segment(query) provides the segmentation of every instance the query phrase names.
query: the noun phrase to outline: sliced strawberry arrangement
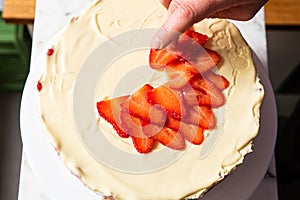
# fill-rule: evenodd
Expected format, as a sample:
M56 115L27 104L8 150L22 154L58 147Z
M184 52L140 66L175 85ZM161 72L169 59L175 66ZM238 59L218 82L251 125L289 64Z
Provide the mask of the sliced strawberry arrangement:
M174 61L179 59L180 57L174 52L169 51L165 49L152 49L150 50L149 61L150 67L157 70L164 68L170 63Z
M132 141L136 150L140 153L144 153L142 154L148 153L152 150L155 144L155 140L154 139L149 137L143 138L136 137L132 136Z
M131 95L98 102L97 107L100 116L110 123L121 137L131 137L133 145L139 153L146 153L151 152L157 142L169 148L176 150L181 150L185 149L185 139L193 144L198 145L202 144L204 140L204 131L210 129L216 128L216 120L213 109L224 105L225 99L222 91L229 87L229 82L225 77L217 74L211 70L220 62L221 56L216 52L202 46L208 41L208 37L191 29L179 36L178 44L171 50L163 49L150 49L149 64L151 68L165 73L167 82L155 88L148 84L144 85Z
M204 74L203 73L204 78L208 80L214 84L218 89L222 91L223 90L227 88L228 88L229 84L229 82L224 76L216 74L216 73L212 71L209 71Z
M136 150L141 153L147 153L151 151L155 143L154 139L145 135L143 129L144 122L140 119L129 114L129 112L125 109L124 108L121 112L120 117L122 127L125 129L127 134L131 136L132 140L133 143Z
M202 143L204 139L204 129L201 127L197 126L193 124L189 124L182 121L177 120L171 117L168 117L166 123L166 127L167 127L182 134L186 140L193 144L198 145Z
M198 73L202 74L216 67L220 60L220 58L219 54L212 50L211 50L204 48L200 48L202 49L198 49L198 50L191 53L188 52L188 55L185 56L189 58L189 62L197 69ZM191 54L193 55L190 55Z
M129 96L122 96L117 98L106 100L104 100L97 103L97 109L100 116L102 117L113 126L117 133L120 137L125 138L130 137L122 127L119 118L122 109L120 104L129 98Z
M129 136L141 138L145 138L146 136L143 131L142 127L144 123L142 120L130 114L127 109L123 109L120 113L120 122L121 126L126 132Z
M201 127L205 129L212 129L216 127L216 120L213 111L210 107L204 106L192 106L194 107L189 107L189 108L185 117L183 120L184 121L190 124L193 124L197 126Z
M166 85L162 85L158 87L147 93L147 100L152 104L157 104L159 105L166 110L167 113L177 119L181 119L181 118L184 114L184 109L182 101L181 93L171 89Z
M168 86L172 88L173 89L179 89L188 84L191 79L196 75L199 74L199 73L195 67L188 62L184 60L178 60L178 61L170 63L166 68L165 71Z
M207 80L200 76L194 76L189 82L191 87L189 87L183 92L185 93L184 97L186 102L190 105L195 105L208 106L216 108L222 106L225 102L225 98L221 91L211 82Z
M205 45L208 39L208 36L197 32L191 29L188 29L188 30L184 32L184 35L189 37L191 38L200 45L203 45L201 46Z
M185 147L185 142L184 137L176 131L173 130L167 127L164 127L153 136L151 137L155 139L155 140L168 147L177 150L183 150Z
M148 84L146 84L143 86L137 91L133 94L132 94L128 100L129 101L124 101L121 106L129 111L129 113L141 119L146 122L151 123L149 122L156 124L161 124L165 123L166 115L164 111L160 106L156 105L157 106L152 106L147 100L147 93L153 90L153 87Z

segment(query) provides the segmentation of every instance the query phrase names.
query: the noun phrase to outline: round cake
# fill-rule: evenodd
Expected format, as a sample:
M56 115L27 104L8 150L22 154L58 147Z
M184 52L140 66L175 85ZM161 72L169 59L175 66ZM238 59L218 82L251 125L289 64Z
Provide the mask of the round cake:
M184 120L187 114L171 112L174 105L169 97L182 87L180 80L166 86L167 79L165 74L171 62L159 68L151 62L152 56L156 51L148 46L157 29L163 24L167 10L156 0L99 0L92 4L82 15L72 18L59 35L52 47L48 50L43 71L38 83L40 116L51 142L68 169L82 181L89 189L112 199L191 199L201 196L243 162L244 156L252 151L253 139L257 136L259 128L260 107L264 94L263 87L260 83L250 49L238 30L233 24L224 19L206 19L194 25L190 31L191 35L202 35L205 41L202 45L212 57L218 54L218 60L210 72L225 80L228 85L218 92L222 95L222 105L210 106L209 111L214 117L214 126L200 122L194 125ZM164 143L165 137L157 137L156 132L141 138L151 142L152 146L146 149L134 140L135 136L127 125L119 130L124 118L133 115L141 125L133 127L143 131L155 123L154 127L173 135L180 131L167 124L173 120L193 131L195 127L201 128L201 140L188 139L189 131L175 135L183 145ZM160 120L156 117L143 121L147 116L142 115L140 109L124 109L124 99L133 99L148 89L145 99L153 111L164 113L165 118ZM123 118L117 116L114 122L108 119L107 112L100 102L105 103L118 99L118 112L124 113ZM168 95L159 92L176 91ZM180 97L187 99L183 94L189 93L184 90ZM175 55L176 62L184 60ZM202 115L206 111L200 110L198 114ZM209 83L217 84L211 79ZM195 79L193 74L191 80Z

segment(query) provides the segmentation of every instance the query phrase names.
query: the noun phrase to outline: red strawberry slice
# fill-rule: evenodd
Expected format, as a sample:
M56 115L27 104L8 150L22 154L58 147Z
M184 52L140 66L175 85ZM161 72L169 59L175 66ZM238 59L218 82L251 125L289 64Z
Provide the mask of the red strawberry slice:
M100 116L102 117L113 126L117 133L120 137L125 138L130 137L122 127L121 123L119 119L120 119L121 108L120 104L128 99L129 96L122 96L120 97L107 100L102 100L104 101L97 102L97 109Z
M149 63L151 68L156 69L158 70L166 67L171 62L179 59L179 56L174 52L172 52L166 49L151 49L150 52L149 59Z
M209 70L215 67L219 63L220 59L220 57L218 53L212 50L207 49L200 45L196 42L190 39L184 39L178 43L176 47L177 51L176 49L177 54L181 56L181 60L185 60L187 61L197 69L198 73L204 73Z
M158 105L156 105L152 106L147 100L147 94L148 92L153 90L153 87L148 84L146 84L143 86L136 92L130 96L129 100L121 104L122 108L126 108L129 112L131 114L141 119L146 122L156 124L164 124L166 117L166 113L165 113L163 108Z
M141 153L147 153L151 151L153 147L155 142L154 139L146 136L143 131L143 126L144 122L138 118L131 115L129 113L126 109L123 109L121 112L120 118L122 126L126 130L127 134L131 136L134 146L137 151Z
M168 81L167 83L170 88L175 89L179 89L186 85L198 72L197 71L190 63L183 61L176 61L178 62L173 62L168 65L165 71L167 80Z
M194 106L188 108L187 113L183 120L184 121L187 123L193 124L197 126L201 127L205 129L211 129L215 128L216 124L216 120L213 112L211 108L204 106Z
M189 124L182 121L177 120L171 117L168 117L166 123L166 127L173 129L175 131L177 131L182 134L185 138L187 140L191 143L197 145L201 144L203 142L204 138L204 129L201 127L197 126L193 124Z
M121 125L124 129L128 135L135 137L143 138L146 137L143 132L142 127L143 121L142 121L138 118L133 116L129 113L127 109L123 109L120 114L120 119Z
M177 91L171 89L165 85L162 85L158 87L147 93L147 100L152 104L159 104L161 107L165 109L168 114L177 119L180 119L184 114L184 108L182 100L182 94Z
M170 128L166 127L167 126L160 127L156 125L148 125L143 127L144 134L154 139L164 145L170 148L177 150L181 150L185 148L185 141L183 137L178 133Z
M148 137L143 138L135 137L132 136L132 140L135 148L138 152L143 154L148 153L153 149L155 142L156 141L152 138Z
M191 29L188 29L188 30L184 32L184 36L185 35L191 38L198 43L198 44L204 46L208 39L208 36L195 31Z
M187 60L189 61L192 59L196 59L192 57L199 55L198 54L200 53L197 52L201 52L204 49L203 45L207 42L208 38L208 36L202 34L195 31L191 29L189 29L181 35L175 49L182 58Z
M183 150L185 147L185 140L182 136L182 135L175 131L169 128L165 127L164 127L161 129L154 135L151 137L154 139L165 146L177 150Z
M205 48L206 49L201 49L198 51L197 52L193 52L193 55L191 55L191 63L197 70L200 74L202 74L215 67L219 63L220 59L220 57L218 53L212 50L207 49Z
M229 84L229 82L224 76L217 74L216 73L211 71L207 71L203 76L204 76L204 78L208 80L214 84L218 89L222 91L223 90L227 88L228 88Z
M192 124L184 124L179 131L179 132L183 134L186 140L193 144L198 145L202 144L204 140L204 129L198 126L196 126Z
M186 102L190 105L199 105L203 106L214 107L214 108L222 106L225 102L225 98L224 96L218 88L211 82L205 79L200 76L196 76L192 78L193 79L189 82L190 86L189 84L190 87L186 87L183 93L184 93L184 98Z

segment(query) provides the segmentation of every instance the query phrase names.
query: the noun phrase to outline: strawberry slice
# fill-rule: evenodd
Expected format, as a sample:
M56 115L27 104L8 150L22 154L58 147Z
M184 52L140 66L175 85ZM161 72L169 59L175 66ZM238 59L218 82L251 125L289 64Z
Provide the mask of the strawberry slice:
M132 136L132 140L135 148L138 152L143 154L148 153L152 150L155 144L155 140L153 138L147 137L143 138L135 137Z
M186 124L184 123L180 129L179 132L183 134L186 140L193 144L198 145L202 144L204 140L204 129L198 126L196 126L192 124Z
M165 127L161 128L163 129L159 129L159 131L155 134L152 137L152 138L165 146L177 150L183 150L185 147L185 140L182 135L175 131L169 128Z
M216 120L213 112L211 108L204 106L191 106L187 111L187 113L183 120L184 121L187 123L193 124L197 126L201 127L205 129L211 129L215 128L216 124Z
M203 48L204 50L203 44L204 46L208 39L208 36L205 35L197 32L191 29L189 29L181 35L175 49L177 50L179 55L183 58L190 61L190 59L193 59L193 57L198 55L198 51L199 53Z
M204 73L209 70L213 68L219 63L220 59L220 57L218 53L212 50L203 47L196 42L191 39L189 39L185 38L180 41L179 42L176 47L176 51L179 56L180 54L181 60L185 60L195 67L197 69L198 73Z
M193 144L198 145L202 143L204 139L204 129L201 127L197 126L193 124L189 124L182 121L177 120L169 116L167 119L166 123L166 127L170 128L175 131L177 131L183 135L187 141L188 141Z
M120 118L121 126L123 127L127 134L133 137L143 138L147 137L144 133L142 127L144 122L140 119L131 115L127 109L123 109L120 114Z
M185 141L183 137L180 134L173 130L169 128L164 126L160 126L153 124L149 124L142 127L143 134L144 134L142 138L149 137L149 138L153 138L154 140L159 142L165 146L177 150L181 150L185 148Z
M191 87L186 87L183 93L184 93L184 98L186 102L190 105L198 105L212 107L216 108L221 106L224 105L225 101L225 97L224 96L218 88L211 82L205 79L200 76L196 76L192 78L192 79L189 83Z
M167 114L168 114L177 119L181 119L181 118L184 114L184 107L182 101L182 94L177 91L171 89L167 86L166 85L162 85L158 87L147 93L147 99L152 105L157 104L158 104L163 108L166 110Z
M175 89L179 89L186 85L198 72L197 71L190 63L183 61L176 61L178 62L173 62L168 65L165 71L167 80L168 81L167 83L170 88Z
M215 67L216 67L220 60L220 57L218 53L212 50L206 49L207 48L203 49L203 48L198 51L192 53L194 54L190 55L191 59L190 60L191 64L197 69L198 73L202 74Z
M123 109L120 115L120 119L122 126L131 137L135 148L138 152L143 153L147 153L151 151L154 145L155 141L154 139L146 136L143 131L143 126L144 122L138 118L131 115L129 113L126 109Z
M208 80L214 84L218 89L222 91L223 90L227 88L228 88L229 84L229 82L224 76L214 73L216 72L211 71L207 71L203 76L204 76L204 78Z
M149 61L150 67L157 70L164 68L171 62L179 59L179 56L174 52L172 52L166 49L152 49L150 50Z
M195 31L191 29L188 29L188 30L184 32L184 36L185 35L191 38L198 43L198 44L203 46L204 45L205 45L208 39L208 36Z
M102 100L104 101L97 102L97 109L100 116L102 117L113 126L117 133L120 137L125 138L130 137L122 127L121 123L119 119L120 118L121 108L120 104L128 99L129 96L122 96L120 97L107 100Z
M139 118L146 122L156 124L164 124L166 118L166 114L163 109L163 108L158 105L156 105L152 106L147 100L147 94L148 92L153 90L153 87L148 84L143 85L140 89L130 96L129 100L122 103L122 108L126 108L129 112L131 114L134 116Z

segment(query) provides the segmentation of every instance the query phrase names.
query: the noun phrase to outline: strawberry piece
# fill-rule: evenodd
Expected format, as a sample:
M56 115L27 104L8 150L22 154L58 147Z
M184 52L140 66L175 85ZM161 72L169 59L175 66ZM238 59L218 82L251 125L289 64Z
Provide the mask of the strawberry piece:
M183 134L186 140L193 144L198 145L202 144L204 140L204 129L198 126L196 126L192 124L186 124L184 123L179 131L179 132Z
M121 108L120 104L124 101L128 99L129 96L123 96L121 97L115 98L113 99L105 100L98 102L97 103L97 109L100 116L102 117L113 126L117 133L120 137L125 138L130 137L122 127L119 119L120 119Z
M138 152L143 154L148 153L152 150L155 143L155 140L153 138L147 137L143 138L135 137L132 136L132 140L135 148Z
M179 57L177 54L166 49L151 49L150 52L149 59L149 63L151 68L159 70L160 69L164 68L170 63L180 58Z
M218 53L212 50L206 49L201 49L200 51L196 52L193 53L197 55L192 55L191 64L197 69L198 73L202 74L215 67L219 63L220 59L220 57Z
M133 136L131 137L143 138L148 137L144 134L143 129L143 124L146 122L144 122L140 119L131 115L127 109L122 109L121 113L120 114L120 119L121 125L124 129L128 135Z
M189 61L193 60L195 56L198 56L199 52L200 52L204 49L203 45L207 42L208 38L208 36L202 34L195 31L190 28L191 29L189 29L181 35L175 49L182 58Z
M198 43L198 44L204 46L208 39L208 36L197 32L191 29L188 29L188 30L184 32L184 36L185 35L191 38Z
M52 56L54 54L54 50L55 49L51 48L47 50L47 56Z
M174 118L169 115L168 114L165 126L172 129L172 130L177 131L180 129L180 126L183 121L179 120L178 120Z
M171 89L165 85L162 85L158 87L147 93L147 100L152 104L158 104L163 108L165 109L167 113L177 119L181 119L181 118L184 114L184 109L182 101L182 97L181 93Z
M40 92L42 89L42 84L39 80L37 83L37 90Z
M176 47L177 51L176 50L177 54L181 56L181 60L185 60L195 67L197 69L198 73L204 73L209 70L213 68L219 63L220 59L220 57L218 53L212 50L207 49L200 45L196 42L191 39L186 38L181 40L180 40Z
M204 76L204 78L208 80L214 84L218 89L222 91L223 90L227 88L228 88L229 84L229 81L223 76L215 73L211 71L207 71L203 76Z
M193 124L197 126L201 127L205 129L211 129L215 128L216 124L216 120L213 112L211 108L204 106L191 106L187 111L187 113L183 120L184 121L188 123Z
M154 139L165 146L177 150L183 150L185 147L185 140L182 135L175 131L169 128L165 127L164 127L161 129L154 135L151 137Z
M166 114L162 107L158 105L154 105L152 106L147 100L147 94L148 92L153 90L153 87L148 84L145 84L144 86L140 88L140 89L130 96L129 100L121 104L122 108L124 108L128 109L129 113L136 117L137 117L141 119L146 122L156 124L164 124L166 116Z
M175 131L177 131L182 134L185 138L187 140L191 143L197 145L201 144L203 142L204 138L204 129L201 127L197 126L193 124L189 124L182 121L177 120L171 117L168 117L166 123L166 127L173 129Z
M143 127L144 122L140 119L129 114L129 113L126 109L122 109L120 116L120 119L122 126L126 130L127 134L131 136L132 140L133 143L136 150L141 153L147 153L151 151L154 145L155 141L153 138L148 137L144 134Z
M179 89L186 85L192 78L193 77L198 73L196 69L189 63L184 61L180 61L176 62L173 62L168 65L165 71L168 82L167 83L170 88L175 89Z
M191 87L186 87L184 93L184 97L186 102L190 105L197 105L213 107L215 108L224 105L225 101L225 97L224 96L218 88L211 82L205 79L200 76L196 76L192 78L192 79L189 83Z

